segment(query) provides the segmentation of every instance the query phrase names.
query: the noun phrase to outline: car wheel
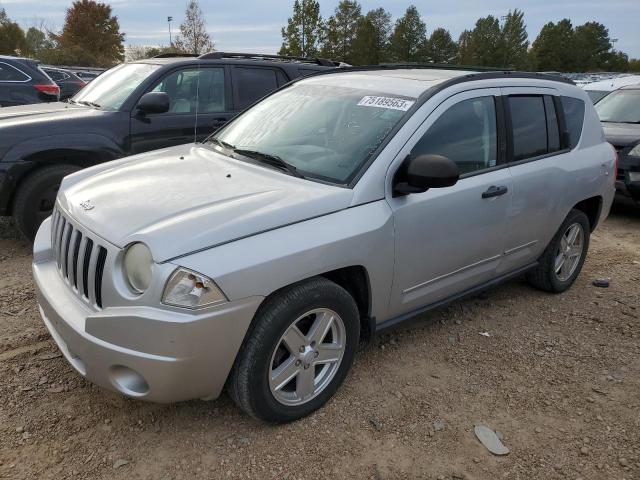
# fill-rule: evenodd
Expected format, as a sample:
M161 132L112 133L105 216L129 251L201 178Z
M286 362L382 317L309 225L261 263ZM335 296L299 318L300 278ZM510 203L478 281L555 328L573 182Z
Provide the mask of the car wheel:
M228 386L229 394L240 408L252 416L263 421L278 423L292 421L308 415L328 401L343 381L349 370L359 341L359 314L354 300L348 292L338 285L324 278L315 278L287 288L268 299L260 309L247 336L230 375Z
M22 183L18 189L13 204L13 214L17 228L28 241L32 242L41 223L51 215L61 181L65 176L78 171L79 167L72 165L64 164L50 166L39 169L29 175Z
M568 289L573 283L579 274L586 258L589 244L590 224L588 219L584 212L574 209L569 214L548 246L540 259L538 267L527 275L527 280L535 287L548 292L560 293Z

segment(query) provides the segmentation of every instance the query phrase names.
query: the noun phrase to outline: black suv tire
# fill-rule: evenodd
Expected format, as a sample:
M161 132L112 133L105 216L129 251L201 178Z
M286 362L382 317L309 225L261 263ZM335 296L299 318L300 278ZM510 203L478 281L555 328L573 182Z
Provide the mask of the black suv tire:
M77 166L66 164L59 164L41 168L29 174L19 187L14 199L12 212L17 228L28 241L33 242L40 224L51 214L61 181L66 176L81 169Z

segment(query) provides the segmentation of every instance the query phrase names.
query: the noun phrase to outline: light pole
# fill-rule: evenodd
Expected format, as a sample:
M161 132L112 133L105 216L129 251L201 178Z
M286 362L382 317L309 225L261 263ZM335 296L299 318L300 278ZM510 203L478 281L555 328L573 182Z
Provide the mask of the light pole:
M173 17L172 16L168 16L167 19L169 27L169 36L170 42L169 46L172 47L172 43L171 28L171 22L173 19Z

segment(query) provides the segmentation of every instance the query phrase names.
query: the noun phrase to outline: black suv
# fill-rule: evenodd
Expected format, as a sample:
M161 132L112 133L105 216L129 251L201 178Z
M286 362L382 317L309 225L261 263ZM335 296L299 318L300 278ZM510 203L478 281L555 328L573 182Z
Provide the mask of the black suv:
M57 102L60 94L60 88L39 66L39 62L31 59L0 55L0 107L22 105L46 102Z
M65 100L73 96L88 83L86 82L74 73L69 70L58 68L43 66L42 69L60 88L60 101Z
M122 64L100 75L66 103L0 109L0 215L13 215L19 229L25 237L32 240L41 222L50 215L61 178L77 170L103 162L151 150L203 140L248 106L293 79L338 65L328 60L216 52L196 57L162 57Z
M610 93L595 104L595 108L601 120L607 141L613 145L619 156L616 186L620 197L630 198L640 206L640 85L625 86Z

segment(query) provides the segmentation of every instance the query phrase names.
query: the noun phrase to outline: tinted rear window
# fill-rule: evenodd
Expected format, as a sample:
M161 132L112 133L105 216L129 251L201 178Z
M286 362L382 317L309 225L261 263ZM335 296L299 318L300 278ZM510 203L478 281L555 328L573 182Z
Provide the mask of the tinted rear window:
M585 107L584 102L581 100L576 98L563 96L561 98L564 114L566 126L569 136L569 145L571 149L576 147L580 139L582 131L584 119Z
M277 74L275 70L266 68L248 68L241 67L232 69L233 81L233 86L235 94L235 106L239 111L244 109L269 93L278 88Z
M7 63L0 62L0 81L15 82L20 82L29 80L29 76L24 73L18 69Z
M542 155L547 153L547 120L542 96L514 96L509 98L509 105L513 130L513 160L520 160L537 156Z

